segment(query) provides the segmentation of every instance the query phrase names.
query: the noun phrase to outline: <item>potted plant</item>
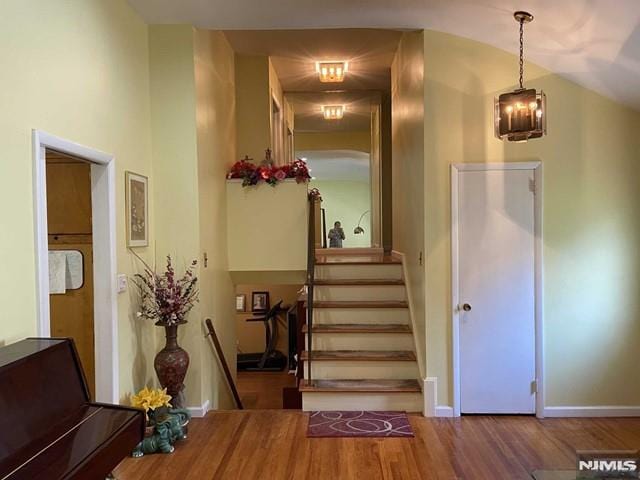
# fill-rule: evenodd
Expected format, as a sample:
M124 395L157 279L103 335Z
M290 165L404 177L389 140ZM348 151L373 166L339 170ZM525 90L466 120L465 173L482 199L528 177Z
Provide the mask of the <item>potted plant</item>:
M154 367L161 385L173 399L173 403L176 408L184 408L184 380L189 364L189 354L178 345L177 338L178 326L187 323L186 316L198 300L197 279L195 272L197 261L193 260L181 277L177 278L172 262L171 256L167 255L166 270L161 273L157 273L144 262L145 268L144 273L134 275L134 282L140 292L140 309L137 314L138 317L155 321L155 325L165 328L166 338L166 346L155 356Z

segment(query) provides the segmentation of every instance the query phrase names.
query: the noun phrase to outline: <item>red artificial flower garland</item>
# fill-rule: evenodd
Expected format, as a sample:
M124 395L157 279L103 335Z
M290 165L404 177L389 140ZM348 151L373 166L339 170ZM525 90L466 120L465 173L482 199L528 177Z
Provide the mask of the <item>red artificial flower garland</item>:
M248 157L233 164L227 175L227 179L243 179L242 185L245 186L257 185L261 180L274 187L280 182L288 178L294 178L298 184L308 182L311 178L308 168L305 161L298 159L291 164L280 166L275 166L269 163L258 166L252 163Z

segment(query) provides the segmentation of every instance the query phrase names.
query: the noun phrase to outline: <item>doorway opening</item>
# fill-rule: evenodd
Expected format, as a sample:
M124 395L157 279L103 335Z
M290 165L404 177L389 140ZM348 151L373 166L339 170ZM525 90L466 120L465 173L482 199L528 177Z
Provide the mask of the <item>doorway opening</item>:
M245 409L269 409L296 408L289 400L293 390L297 390L297 360L302 346L297 344L302 333L298 331L298 319L301 285L248 284L236 285L236 318L238 349L237 362L237 387Z
M47 227L48 233L50 330L53 337L69 337L73 339L81 361L91 395L95 396L95 368L93 265L92 209L91 192L91 167L89 163L68 155L47 149L46 154Z
M117 306L115 286L116 259L115 210L115 161L114 156L35 129L33 133L34 161L35 250L36 254L38 313L38 336L66 335L74 338L79 347L82 342L81 359L88 378L93 378L94 387L93 396L98 402L119 403L117 324ZM79 210L73 214L75 224L66 218L70 207ZM64 314L77 319L69 324L65 324ZM50 227L65 233L50 236ZM48 195L48 180L52 180L52 196ZM82 206L68 206L73 201L80 201ZM49 204L54 211L49 215ZM86 176L89 172L89 184Z

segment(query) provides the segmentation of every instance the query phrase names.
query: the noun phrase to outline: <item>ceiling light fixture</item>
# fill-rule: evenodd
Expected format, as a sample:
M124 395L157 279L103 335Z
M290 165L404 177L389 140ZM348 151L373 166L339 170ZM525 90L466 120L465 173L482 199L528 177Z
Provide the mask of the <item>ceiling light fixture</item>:
M495 134L497 138L510 141L525 142L530 139L541 137L546 134L546 97L543 91L538 92L534 89L525 89L523 85L524 63L524 47L523 36L524 24L532 21L534 17L529 12L518 11L513 14L515 19L519 24L520 39L519 74L519 88L512 92L501 94L495 101Z
M329 105L325 106L322 106L323 117L327 120L338 120L343 118L345 109L344 105Z
M316 71L319 75L320 81L324 83L335 83L344 81L344 77L348 69L348 61L327 61L325 62L316 62Z

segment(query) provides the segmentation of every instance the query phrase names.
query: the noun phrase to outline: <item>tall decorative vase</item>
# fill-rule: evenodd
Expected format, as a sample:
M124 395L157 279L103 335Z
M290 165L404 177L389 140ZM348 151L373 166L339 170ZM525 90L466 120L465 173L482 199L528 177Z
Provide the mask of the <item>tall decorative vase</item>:
M166 345L156 356L154 362L154 367L162 387L167 389L167 393L172 397L172 404L173 408L184 408L184 381L189 364L189 354L177 344L177 325L165 326L166 336Z

